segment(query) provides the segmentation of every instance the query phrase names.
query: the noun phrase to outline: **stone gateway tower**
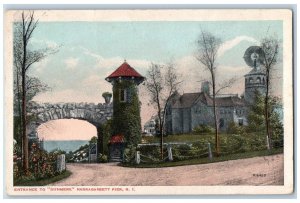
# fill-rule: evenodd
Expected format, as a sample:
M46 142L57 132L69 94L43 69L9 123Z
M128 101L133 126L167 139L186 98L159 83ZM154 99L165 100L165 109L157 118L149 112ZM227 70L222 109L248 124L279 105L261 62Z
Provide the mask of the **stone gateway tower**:
M141 136L141 126L140 107L140 103L138 95L138 85L143 82L145 78L141 75L124 60L124 63L105 79L112 84L113 88L113 107L112 130L112 140L114 136L123 137L126 145L136 145L140 142Z
M252 69L249 73L244 76L245 78L245 100L248 104L252 104L254 101L255 96L255 92L257 91L261 94L265 94L266 90L266 75L264 69L262 65L263 61L262 55L263 55L261 48L257 46L251 46L246 50L244 55L244 59L247 65L251 67Z

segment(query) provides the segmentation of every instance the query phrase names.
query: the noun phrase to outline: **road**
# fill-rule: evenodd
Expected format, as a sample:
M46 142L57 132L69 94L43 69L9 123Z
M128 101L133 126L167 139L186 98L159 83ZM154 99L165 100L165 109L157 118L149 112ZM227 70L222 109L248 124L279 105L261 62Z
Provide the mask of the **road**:
M207 164L182 166L161 168L128 168L119 166L115 163L97 164L68 164L67 169L71 171L72 175L65 179L52 184L52 186L189 186L212 185L284 185L283 169L284 167L283 158L283 154L276 155L229 161Z

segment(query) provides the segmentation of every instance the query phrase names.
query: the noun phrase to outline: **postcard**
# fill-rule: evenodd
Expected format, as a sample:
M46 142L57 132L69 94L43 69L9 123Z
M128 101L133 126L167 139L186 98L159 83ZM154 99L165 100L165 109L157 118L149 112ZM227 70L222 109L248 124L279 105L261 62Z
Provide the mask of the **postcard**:
M150 9L126 10L6 10L4 27L5 124L5 165L6 191L8 195L147 195L290 194L294 191L293 126L293 43L292 11L287 9Z

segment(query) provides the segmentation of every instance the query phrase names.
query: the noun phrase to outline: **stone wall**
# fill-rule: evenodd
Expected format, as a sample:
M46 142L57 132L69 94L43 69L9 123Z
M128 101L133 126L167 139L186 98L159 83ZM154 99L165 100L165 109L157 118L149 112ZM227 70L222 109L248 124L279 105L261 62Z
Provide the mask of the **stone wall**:
M30 114L34 116L35 123L43 123L49 121L49 120L64 119L72 118L85 120L95 125L101 124L105 122L112 117L113 109L112 104L104 104L98 103L100 104L88 103L58 103L54 104L46 103L41 104L35 103L30 103L28 107Z

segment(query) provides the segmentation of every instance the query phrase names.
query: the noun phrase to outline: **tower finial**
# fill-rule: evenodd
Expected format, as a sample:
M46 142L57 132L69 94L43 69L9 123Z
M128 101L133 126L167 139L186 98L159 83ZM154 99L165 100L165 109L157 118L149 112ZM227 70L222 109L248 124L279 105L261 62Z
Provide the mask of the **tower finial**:
M125 58L124 61L125 62L127 62Z
M257 67L257 60L258 56L257 53L254 53L253 58L254 62L253 66L254 64L254 68L256 71Z

